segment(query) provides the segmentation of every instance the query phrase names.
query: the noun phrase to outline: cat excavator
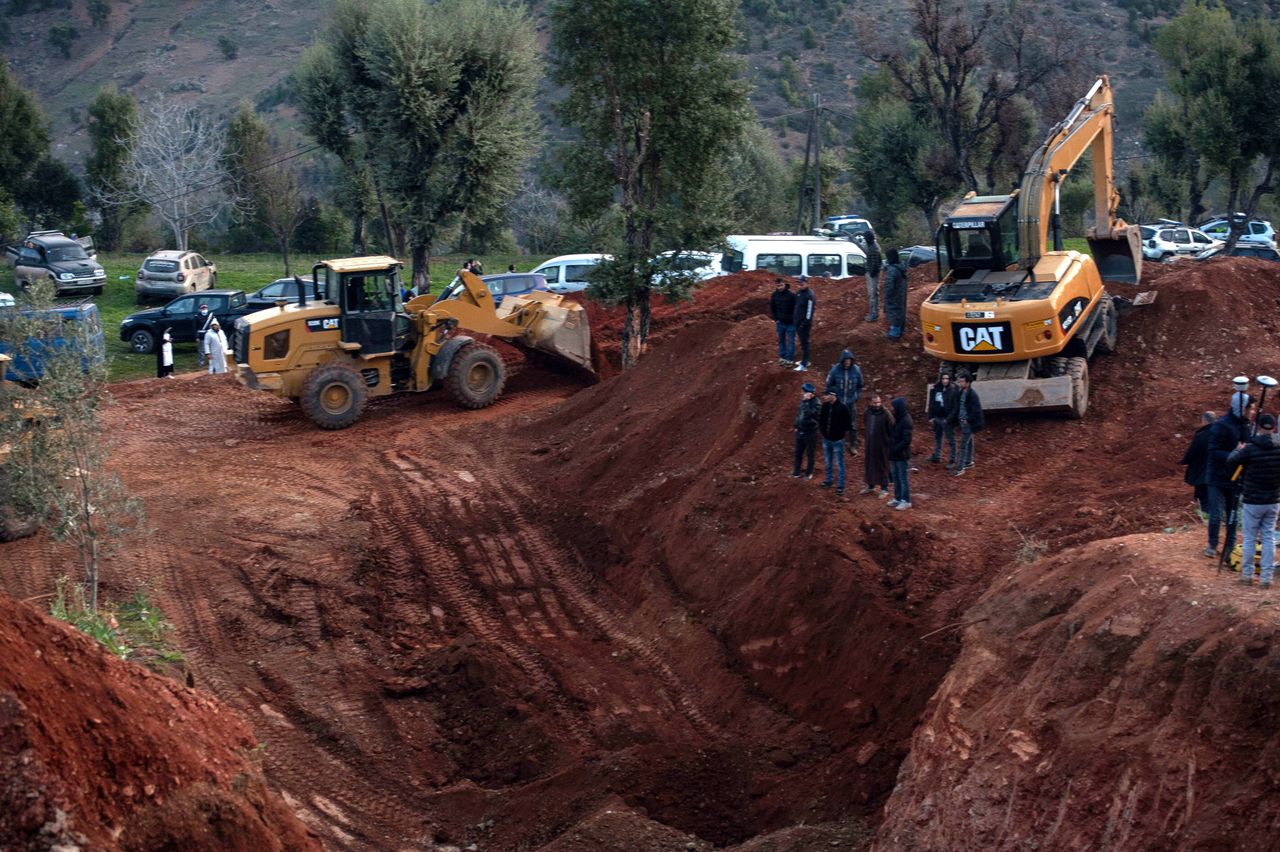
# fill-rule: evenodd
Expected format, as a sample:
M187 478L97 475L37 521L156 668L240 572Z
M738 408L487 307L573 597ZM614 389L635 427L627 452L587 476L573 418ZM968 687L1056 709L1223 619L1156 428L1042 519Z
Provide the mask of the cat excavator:
M1138 284L1141 274L1140 230L1117 217L1119 198L1113 178L1114 104L1109 79L1103 75L1053 130L1029 160L1019 188L1009 195L981 196L970 193L936 232L941 281L920 309L925 352L941 360L943 371L968 370L985 410L1032 409L1063 412L1077 418L1085 416L1089 394L1089 359L1097 352L1113 352L1117 341L1117 304L1103 283ZM1059 203L1060 185L1086 150L1093 154L1095 225L1087 234L1091 255L1063 249ZM1052 230L1052 250L1045 248Z
M589 330L583 306L543 290L504 299L499 308L481 278L466 270L459 273L463 287L456 297L438 302L428 294L403 302L400 276L401 262L385 255L322 261L311 269L315 300L307 301L307 287L298 279L296 302L284 301L236 320L231 347L235 373L240 384L299 402L306 415L323 429L342 429L358 421L368 398L443 386L463 408L483 409L498 399L506 382L506 366L496 349L464 332L503 339L519 347L545 353L588 372L592 371Z

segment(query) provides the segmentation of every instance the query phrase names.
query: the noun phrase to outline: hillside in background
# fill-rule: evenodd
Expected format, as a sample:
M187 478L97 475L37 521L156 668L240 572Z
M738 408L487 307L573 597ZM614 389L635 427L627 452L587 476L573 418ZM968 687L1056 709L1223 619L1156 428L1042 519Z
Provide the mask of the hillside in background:
M86 146L84 111L98 88L109 83L141 100L160 93L196 101L225 117L244 99L255 103L282 130L297 130L297 117L290 104L290 69L324 23L326 5L293 0L134 0L9 0L0 23L5 58L20 80L38 94L53 128L56 154L78 169ZM753 89L752 102L788 157L803 155L804 111L813 92L837 112L826 138L839 146L848 138L847 114L854 108L857 81L874 70L857 32L870 24L877 36L891 42L907 38L909 0L872 0L856 6L829 0L743 0L739 21L725 23L743 29L740 50ZM1097 50L1096 71L1111 74L1119 102L1123 154L1136 150L1138 119L1160 85L1159 63L1149 47L1150 26L1170 10L1139 0L1097 3L1067 0L1061 9L1082 29L1083 42ZM69 40L66 58L50 37L52 28L72 26L77 35ZM540 2L532 5L544 43L547 35ZM93 8L110 11L100 27L93 22ZM544 112L551 95L549 83L542 95Z

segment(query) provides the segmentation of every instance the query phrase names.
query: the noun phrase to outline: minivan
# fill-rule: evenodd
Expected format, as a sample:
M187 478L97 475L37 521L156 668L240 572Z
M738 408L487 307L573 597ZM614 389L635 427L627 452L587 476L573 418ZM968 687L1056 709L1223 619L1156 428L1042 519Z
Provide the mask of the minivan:
M768 271L783 276L797 276L843 278L866 274L866 258L864 250L851 239L812 237L789 235L729 235L727 239L728 249L724 254L721 266L726 273L748 270Z
M573 254L555 257L536 268L533 272L545 276L548 290L555 293L570 293L585 290L589 285L588 276L602 261L611 260L611 256L603 254Z

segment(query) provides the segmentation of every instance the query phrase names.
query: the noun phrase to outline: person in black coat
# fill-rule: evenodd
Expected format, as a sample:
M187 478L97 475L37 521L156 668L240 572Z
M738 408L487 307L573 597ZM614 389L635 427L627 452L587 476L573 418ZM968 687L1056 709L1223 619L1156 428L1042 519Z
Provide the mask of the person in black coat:
M770 299L770 313L775 323L778 342L778 357L780 366L793 366L795 347L795 311L796 295L791 292L789 284L785 279L778 277L775 282L775 289Z
M810 365L810 335L816 307L816 300L811 290L806 276L801 275L798 279L798 289L796 296L794 315L794 322L796 335L801 351L800 359L796 361L795 369L799 372L806 371Z
M885 255L883 293L885 314L889 327L886 337L892 340L897 340L903 336L907 323L908 275L907 266L900 260L900 250L892 249Z
M948 413L947 420L951 426L959 431L960 439L959 453L952 476L961 476L965 470L974 467L974 434L982 429L985 424L985 419L977 391L973 388L970 375L966 371L962 371L956 376L957 392L954 404Z
M953 383L951 374L944 369L940 372L938 381L930 391L928 412L935 436L934 450L928 461L934 463L941 462L942 443L945 436L948 447L947 466L953 468L956 460L956 447L955 430L948 420L949 413L955 406L959 391Z
M833 473L836 473L837 495L843 495L846 481L846 473L844 447L845 436L849 433L852 427L852 416L848 407L840 400L835 392L828 390L823 395L818 417L819 431L823 440L824 462L826 474L821 487L830 487L833 483Z
M1254 555L1260 543L1261 551L1260 581L1262 588L1267 589L1271 586L1275 555L1275 543L1274 536L1280 502L1280 441L1277 437L1275 416L1264 413L1257 418L1257 433L1246 443L1229 454L1227 462L1229 467L1242 466L1242 556L1240 581L1247 585L1251 584L1254 568Z
M879 278L882 268L882 256L880 246L873 231L868 231L863 238L863 243L866 259L866 276L869 310L865 318L866 322L875 322L879 320L880 308Z
M910 509L912 505L909 487L909 463L913 433L913 422L907 408L906 400L902 397L896 397L891 402L893 421L889 435L889 458L894 487L894 498L887 506L899 510Z
M1235 468L1228 461L1230 454L1249 438L1248 416L1252 401L1247 393L1238 391L1232 394L1229 411L1215 420L1209 431L1206 478L1209 502L1208 540L1205 555L1211 557L1217 552L1220 527L1225 526L1231 539L1224 544L1224 552L1230 551L1235 544L1236 513L1240 487L1233 479Z
M1195 500L1203 520L1207 521L1209 508L1207 478L1210 429L1217 416L1211 411L1205 411L1202 416L1203 425L1197 430L1179 463L1187 468L1184 479L1187 484L1193 487Z
M803 476L807 479L812 479L815 459L815 448L818 431L818 415L820 406L815 394L816 387L809 383L803 383L802 388L802 398L794 421L795 453L792 477L798 478ZM807 455L807 466L802 474L802 462Z

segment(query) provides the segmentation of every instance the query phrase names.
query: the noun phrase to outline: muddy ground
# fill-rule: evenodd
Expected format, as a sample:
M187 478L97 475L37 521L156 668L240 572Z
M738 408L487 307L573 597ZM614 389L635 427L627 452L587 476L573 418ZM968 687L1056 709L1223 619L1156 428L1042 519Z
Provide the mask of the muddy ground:
M1144 286L1159 290L1157 302L1122 318L1120 350L1092 364L1093 403L1085 420L994 416L978 438L977 467L956 480L923 460L932 444L923 415L917 418L913 510L899 513L857 493L858 459L844 500L790 475L790 425L802 377L774 365L772 323L763 316L772 278L754 273L713 281L692 304L655 310L653 348L636 369L585 389L578 379L526 366L496 407L470 413L433 394L374 403L354 428L331 434L314 429L295 407L208 375L116 385L107 416L116 444L114 464L147 506L151 534L125 543L105 570L109 595L146 587L174 623L196 681L252 725L268 782L330 849L418 849L475 844L480 849L852 848L902 836L896 803L928 786L936 798L950 795L953 767L904 762L960 649L971 605L1042 550L1050 555L1097 540L1195 525L1177 462L1203 408L1222 408L1231 375L1277 372L1280 275L1264 262L1239 259L1152 269ZM908 395L917 414L934 365L919 352L914 319L905 342L892 343L868 323L861 281L816 282L815 364L826 368L846 345L855 349L872 389ZM46 593L69 563L66 550L42 536L0 548L0 589L19 599ZM616 358L617 317L592 316L602 355ZM915 832L916 848L945 849L956 837ZM928 291L928 267L912 272L912 309Z

